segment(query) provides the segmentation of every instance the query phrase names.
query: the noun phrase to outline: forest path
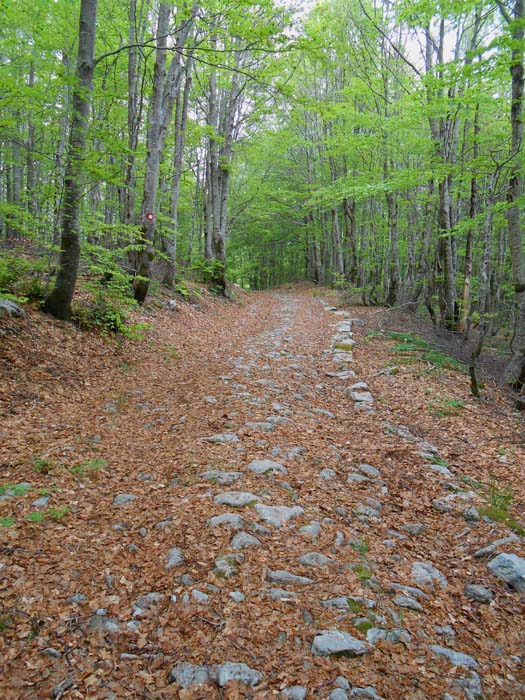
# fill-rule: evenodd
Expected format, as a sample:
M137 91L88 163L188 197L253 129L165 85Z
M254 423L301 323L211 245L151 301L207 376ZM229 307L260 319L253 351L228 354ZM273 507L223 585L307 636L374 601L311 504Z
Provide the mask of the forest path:
M32 487L53 484L36 511L59 499L72 509L67 518L11 528L5 552L3 600L17 634L4 647L4 697L151 698L380 698L515 699L525 694L522 660L524 638L523 597L486 568L497 552L523 554L523 540L505 526L479 520L481 497L439 458L438 448L396 421L403 414L374 394L399 380L379 365L358 317L328 308L329 300L305 290L256 294L245 308L223 307L217 318L183 314L177 322L156 323L149 345L120 360L119 373L112 362L84 376L82 392L63 394L60 403L36 404L9 420L10 435L23 429L31 452L70 458L77 468L44 470L31 480ZM510 538L484 553L477 551L503 536ZM23 446L10 448L23 462Z

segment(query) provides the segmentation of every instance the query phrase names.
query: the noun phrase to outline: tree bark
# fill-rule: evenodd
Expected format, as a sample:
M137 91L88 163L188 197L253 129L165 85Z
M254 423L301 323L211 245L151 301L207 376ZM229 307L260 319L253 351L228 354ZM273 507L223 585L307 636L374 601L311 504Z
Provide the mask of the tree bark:
M45 310L57 318L68 319L71 314L71 305L76 285L80 255L80 209L82 197L82 160L85 152L90 102L94 68L94 50L96 26L97 0L81 0L78 57L76 74L77 80L73 95L73 109L64 187L61 234L61 248L58 269L54 287L45 302Z

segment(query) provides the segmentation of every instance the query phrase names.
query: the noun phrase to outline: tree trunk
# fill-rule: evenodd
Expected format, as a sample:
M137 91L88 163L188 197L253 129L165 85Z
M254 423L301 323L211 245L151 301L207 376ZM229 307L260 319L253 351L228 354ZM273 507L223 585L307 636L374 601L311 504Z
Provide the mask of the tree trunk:
M71 316L71 304L76 284L80 255L80 209L82 197L82 159L85 151L91 93L94 68L94 50L96 26L97 0L82 0L80 12L78 58L76 75L77 79L73 95L73 107L68 155L65 175L61 233L61 249L57 274L54 287L45 302L45 310L57 318L66 319Z

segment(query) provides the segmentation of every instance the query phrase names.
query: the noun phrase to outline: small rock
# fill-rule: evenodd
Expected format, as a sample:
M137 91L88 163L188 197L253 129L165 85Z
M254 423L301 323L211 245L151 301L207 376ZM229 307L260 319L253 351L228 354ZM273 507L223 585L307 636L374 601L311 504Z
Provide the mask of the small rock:
M466 654L447 648L436 645L430 645L430 648L433 653L448 660L453 666L461 666L473 669L478 669L478 662L472 657Z
M480 515L477 509L473 506L468 508L463 511L463 516L467 522L478 522L480 519Z
M215 516L209 519L208 524L213 528L221 526L225 526L235 530L241 530L244 526L244 521L241 516L235 513L226 513L221 515Z
M53 700L60 700L66 691L74 687L75 686L75 682L72 676L69 675L59 683L53 687L50 696ZM3 306L0 303L0 313ZM1 312L0 315L1 318Z
M319 473L319 477L324 480L328 481L329 480L335 479L337 476L337 472L331 469L327 468L325 468Z
M134 501L136 497L132 494L123 493L116 496L113 501L113 506L124 506L128 505Z
M323 567L335 563L334 560L321 553L315 552L310 552L298 558L298 561L302 564L306 566L317 567Z
M426 530L426 526L420 523L413 523L411 524L400 525L400 529L405 531L414 536L418 535Z
M428 598L427 594L418 588L404 585L396 583L390 583L388 587L388 592L399 591L407 595L417 598L422 598L424 599Z
M202 473L201 476L203 478L222 485L231 485L243 477L242 472L232 471L225 472L218 470L209 470L209 471Z
M487 566L492 573L507 583L512 588L521 593L525 593L525 559L521 558L514 554L505 553L501 553L492 560Z
M371 506L362 503L357 505L353 512L357 517L377 519L380 519L381 517L380 511Z
M289 601L297 597L297 593L283 589L277 588L273 588L268 591L268 595L274 600L279 601Z
M250 430L260 432L258 431L265 432L273 432L275 429L274 424L267 421L254 422L252 421L244 424L244 427Z
M207 684L211 679L210 669L205 666L194 665L183 661L172 669L168 677L168 683L176 683L183 688L187 688Z
M236 443L240 441L236 433L220 433L222 434L217 434L207 437L202 438L204 441L212 443Z
M307 585L315 582L311 579L306 577L294 575L284 570L267 570L266 575L266 580L272 583L286 583L302 585Z
M381 477L381 472L376 468L368 464L358 464L358 470L366 476L372 479L376 479Z
M87 598L84 594L78 593L77 593L72 596L67 598L66 602L73 604L81 604L87 602Z
M45 508L48 504L50 500L50 496L46 495L40 497L34 501L32 502L32 506L36 508Z
M330 692L329 699L330 700L348 700L348 696L347 692L343 689L339 688L336 688Z
M193 599L194 600L199 603L205 603L209 601L210 596L207 594L197 589L193 589L195 590L192 590L191 595Z
M347 483L349 484L356 483L362 483L370 481L371 480L367 477L361 474L356 472L353 472L348 475L347 479Z
M184 562L184 558L181 548L175 547L169 550L168 555L167 562L164 568L168 570L175 567L180 565Z
M490 590L480 585L473 584L465 585L464 593L467 598L481 603L489 603L493 600L494 596Z
M216 679L219 686L224 687L229 681L237 681L245 685L256 686L263 678L262 673L250 668L245 663L237 663L227 662L216 667Z
M240 532L234 536L230 544L233 549L242 549L255 546L260 546L261 542L255 537L245 532Z
M366 634L366 639L369 644L375 644L379 640L384 640L393 644L402 643L407 644L411 642L411 635L404 629L400 628L388 629L389 630L378 628L370 628Z
M239 591L233 591L229 593L229 597L233 599L236 602L243 602L246 598L245 594Z
M373 687L369 686L361 688L353 688L350 696L352 700L382 700Z
M269 473L278 474L288 474L288 470L284 466L277 462L272 460L262 459L264 460L254 460L248 464L246 468L256 474L265 474Z
M320 523L317 521L311 521L309 525L300 528L299 531L300 533L309 537L314 540L319 536L321 529Z
M282 506L269 506L258 504L256 504L255 509L259 516L268 523L277 527L281 527L290 520L304 513L303 508L296 506L292 507Z
M117 619L113 617L110 617L104 614L98 614L98 612L92 616L89 622L89 631L98 631L105 632L111 634L117 633L119 630L119 623Z
M448 585L448 581L438 569L428 562L414 562L412 566L412 570L411 572L412 578L419 586L428 586L433 589L435 581L443 588Z
M219 402L218 401L215 397L211 396L205 396L204 399L205 402L211 405L215 405Z
M232 578L237 572L236 565L244 561L244 555L239 553L221 556L215 559L215 572L225 578Z
M351 685L349 681L344 677L342 676L338 676L335 681L334 684L336 687L341 688L345 690L351 690Z
M319 656L341 655L352 657L360 656L366 653L370 650L367 644L345 632L337 630L329 630L325 631L320 631L314 638L312 646L312 654Z
M422 611L423 609L420 603L414 598L410 596L399 594L393 600L394 604L400 607L408 609L415 611Z
M214 502L219 505L226 505L234 507L243 507L255 504L259 500L257 496L248 492L243 492L232 491L219 494L215 497Z

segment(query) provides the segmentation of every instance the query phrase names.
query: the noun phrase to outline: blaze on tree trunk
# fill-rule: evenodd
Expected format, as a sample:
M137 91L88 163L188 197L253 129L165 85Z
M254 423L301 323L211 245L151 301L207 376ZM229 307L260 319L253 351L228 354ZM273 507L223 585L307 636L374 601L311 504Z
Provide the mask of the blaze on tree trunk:
M77 80L73 95L73 105L69 146L65 176L61 233L61 248L55 285L45 301L45 310L57 318L66 319L71 316L71 304L76 284L80 255L80 208L82 196L81 176L82 172L82 161L85 149L94 66L94 51L96 24L97 0L81 0L79 30L79 44L76 76Z

